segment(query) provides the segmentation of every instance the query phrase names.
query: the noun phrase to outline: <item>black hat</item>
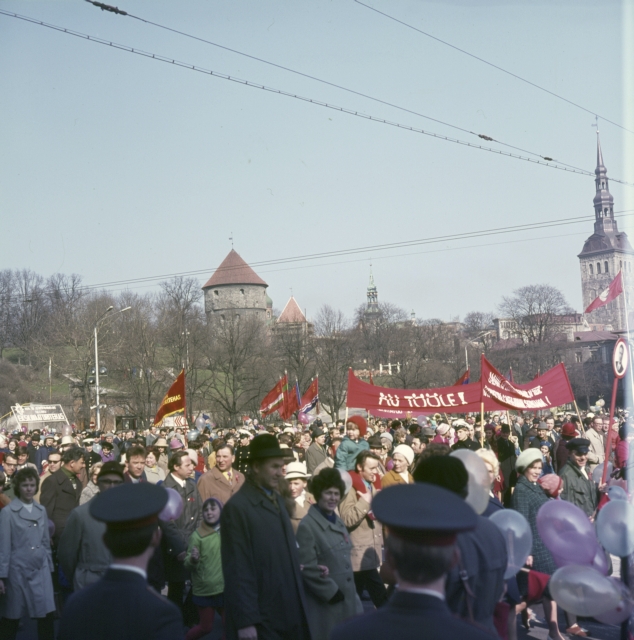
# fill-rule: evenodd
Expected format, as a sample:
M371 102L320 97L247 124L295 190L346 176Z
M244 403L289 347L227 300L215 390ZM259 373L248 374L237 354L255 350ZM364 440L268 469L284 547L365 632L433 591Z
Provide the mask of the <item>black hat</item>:
M168 502L168 494L165 488L148 482L134 484L130 483L123 484L104 492L100 492L90 503L89 512L95 519L106 523L109 528L120 530L132 530L141 528L158 522L158 515Z
M312 426L315 427L322 427L323 425L323 423L321 419L320 418L316 418L314 421Z
M113 444L107 441L103 441L105 442L100 443L102 449L112 449L114 448Z
M254 437L249 446L248 461L270 458L282 458L289 457L289 452L285 452L280 446L276 437L270 434L266 433Z
M573 438L566 443L566 448L570 451L574 451L579 454L583 455L588 453L591 443L589 439L583 438Z
M376 435L370 436L367 441L369 445L370 449L382 449L383 445L379 434L374 434Z
M416 483L405 485L396 485L389 487L378 493L372 502L372 510L377 519L390 530L390 534L422 545L445 546L455 543L456 534L475 529L478 517L474 510L462 499L455 494L439 486L423 483Z
M327 432L323 429L320 427L313 427L311 431L311 437L314 439L321 436L326 434Z
M124 473L123 465L115 461L108 461L103 464L99 472L98 476L98 480L103 476L110 474L115 474L119 476L122 480L125 480Z

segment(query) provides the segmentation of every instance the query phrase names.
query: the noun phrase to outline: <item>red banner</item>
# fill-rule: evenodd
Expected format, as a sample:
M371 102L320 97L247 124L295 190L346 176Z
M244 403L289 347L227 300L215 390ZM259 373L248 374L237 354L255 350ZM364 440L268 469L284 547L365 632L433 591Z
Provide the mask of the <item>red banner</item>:
M288 379L285 374L284 377L280 379L262 401L260 407L260 411L263 417L265 417L282 407L284 400L284 392L288 385Z
M481 391L479 383L431 389L411 390L380 387L366 383L358 379L350 368L348 378L347 407L367 409L373 416L386 417L406 417L407 412L412 414L455 413L479 412ZM490 400L484 404L486 410L500 409L500 405Z
M178 376L164 397L158 410L154 420L154 425L159 426L162 424L164 418L181 412L185 413L185 371L183 369Z
M495 402L499 406L509 409L535 411L574 402L574 397L564 364L559 364L527 384L516 384L508 380L482 355L481 360L481 374L482 392L486 408L489 402Z

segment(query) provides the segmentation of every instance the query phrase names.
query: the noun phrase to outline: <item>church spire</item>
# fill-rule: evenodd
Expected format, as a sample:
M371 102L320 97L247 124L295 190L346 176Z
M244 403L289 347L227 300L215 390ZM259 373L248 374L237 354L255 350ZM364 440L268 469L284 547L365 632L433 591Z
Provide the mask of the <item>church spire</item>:
M593 201L595 212L595 233L612 235L618 232L617 222L614 218L613 207L613 198L609 191L607 174L607 170L604 164L599 133L597 129L597 166L595 170L595 179L596 193Z
M370 273L369 284L367 290L367 295L366 314L374 314L378 313L378 292L375 284L372 270L372 266L370 264Z

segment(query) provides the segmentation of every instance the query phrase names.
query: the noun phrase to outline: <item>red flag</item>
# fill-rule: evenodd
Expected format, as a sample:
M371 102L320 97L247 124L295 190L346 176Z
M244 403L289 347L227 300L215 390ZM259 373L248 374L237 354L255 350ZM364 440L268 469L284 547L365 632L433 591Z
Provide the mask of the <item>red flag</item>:
M159 426L162 424L164 418L181 412L185 413L185 371L183 369L178 376L164 397L159 407L154 420L154 425Z
M453 386L455 386L469 384L470 380L470 368L467 368L467 369L464 374L457 379Z
M288 380L286 375L284 375L269 392L262 401L260 407L260 411L263 417L265 417L277 410L284 404L284 391L288 384Z
M606 289L602 291L596 299L586 308L585 313L589 313L596 309L604 306L619 296L623 291L622 272L620 271Z
M282 407L277 411L283 420L289 419L294 413L300 409L300 394L297 381L293 386L289 388L288 385L284 392L284 402Z

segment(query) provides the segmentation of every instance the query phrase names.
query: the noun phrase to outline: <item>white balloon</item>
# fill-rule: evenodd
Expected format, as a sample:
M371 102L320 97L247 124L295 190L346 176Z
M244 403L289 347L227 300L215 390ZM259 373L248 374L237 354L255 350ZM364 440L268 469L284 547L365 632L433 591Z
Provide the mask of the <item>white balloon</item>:
M484 461L472 451L465 449L459 449L449 454L462 461L469 475L467 502L480 516L486 510L489 501L490 481L488 470Z
M496 512L489 518L500 530L505 539L507 548L508 562L504 578L508 579L517 574L524 565L531 552L533 542L531 529L529 524L525 517L516 511L509 509L504 509Z
M577 565L568 565L557 570L550 579L549 588L554 600L567 612L588 617L592 617L613 610L618 606L621 599L621 593L615 584L596 570L590 567Z
M617 499L609 502L600 510L597 519L597 535L602 545L609 553L621 557L628 556L634 552L634 508L626 501Z
M614 485L609 487L607 492L609 497L610 501L617 500L623 500L627 501L628 499L627 493L622 487L617 485Z

